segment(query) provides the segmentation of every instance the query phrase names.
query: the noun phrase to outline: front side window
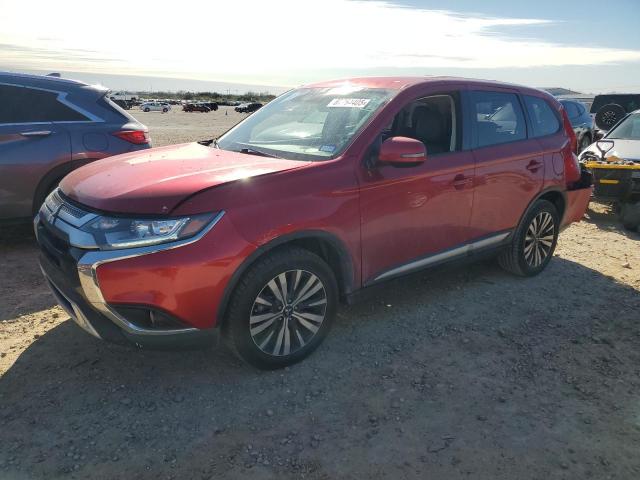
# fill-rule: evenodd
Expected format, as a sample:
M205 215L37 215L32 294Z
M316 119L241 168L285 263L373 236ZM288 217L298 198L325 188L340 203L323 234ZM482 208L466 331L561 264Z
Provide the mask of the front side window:
M219 139L217 144L221 149L250 153L261 153L294 160L324 160L333 158L341 154L355 136L396 92L392 90L368 88L348 84L336 87L310 88L296 89L282 95L258 110Z
M459 125L456 113L457 94L440 94L419 98L406 105L395 117L392 124L383 132L383 138L398 136L413 138L420 141L425 145L428 156L456 151L460 136L458 132Z
M483 147L511 142L526 139L526 126L523 113L517 95L509 93L481 91L471 91L472 111L473 115L472 120L475 124L475 143L477 147Z
M529 113L532 126L531 136L536 138L556 133L560 128L560 122L557 116L547 102L541 98L525 95L524 98L527 109ZM565 104L565 108L570 104L576 111L574 103Z
M628 116L606 135L606 139L636 140L640 140L640 113L636 113Z
M85 116L60 102L57 93L23 87L7 85L0 85L0 124L17 123L51 122L74 121L84 121L88 120Z

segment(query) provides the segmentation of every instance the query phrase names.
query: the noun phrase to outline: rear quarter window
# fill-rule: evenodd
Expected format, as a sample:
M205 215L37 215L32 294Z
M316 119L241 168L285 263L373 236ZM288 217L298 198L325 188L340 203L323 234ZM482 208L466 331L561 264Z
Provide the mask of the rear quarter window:
M0 123L4 124L11 123L60 122L67 121L88 121L87 117L59 101L58 93L18 86L0 85Z
M530 137L536 138L553 134L559 131L560 127L560 122L557 115L548 103L544 99L536 97L525 95L524 99L531 123L531 128ZM570 104L576 113L578 112L574 104Z

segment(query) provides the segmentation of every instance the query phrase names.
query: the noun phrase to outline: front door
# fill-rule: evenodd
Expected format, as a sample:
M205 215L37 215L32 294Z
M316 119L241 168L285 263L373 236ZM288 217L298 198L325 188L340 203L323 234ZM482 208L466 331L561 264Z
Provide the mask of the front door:
M458 92L449 92L415 99L403 108L383 136L404 136L419 139L426 145L427 159L423 163L406 167L388 165L378 162L372 167L362 165L359 172L361 207L362 256L363 280L365 284L407 272L422 265L426 258L453 249L469 240L469 225L473 199L474 160L471 151L461 151L461 111Z

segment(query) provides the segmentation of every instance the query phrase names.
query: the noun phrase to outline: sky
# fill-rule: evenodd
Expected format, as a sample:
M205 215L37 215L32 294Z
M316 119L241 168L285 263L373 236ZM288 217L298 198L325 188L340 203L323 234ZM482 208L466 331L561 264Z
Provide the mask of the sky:
M451 75L502 80L540 87L564 87L587 93L640 91L640 0L578 1L422 0L220 0L216 1L112 0L106 3L83 0L0 0L0 70L58 73L116 89L191 89L268 90L278 93L287 88L314 81L353 76L390 75Z

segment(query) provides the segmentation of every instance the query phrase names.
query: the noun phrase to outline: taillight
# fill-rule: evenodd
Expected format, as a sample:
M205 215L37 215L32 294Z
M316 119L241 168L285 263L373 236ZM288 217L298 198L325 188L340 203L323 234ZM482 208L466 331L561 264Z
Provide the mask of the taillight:
M562 113L564 128L566 133L570 140L572 151L577 153L577 138L570 121L566 110L562 107Z
M561 111L562 112L563 122L565 131L570 141L570 148L565 148L562 152L564 164L565 181L568 186L580 180L581 176L581 171L579 162L576 154L577 148L577 138L569 119L566 111L563 107Z
M130 143L138 145L150 143L150 139L147 131L139 130L125 130L121 131L115 132L112 134L117 137Z

